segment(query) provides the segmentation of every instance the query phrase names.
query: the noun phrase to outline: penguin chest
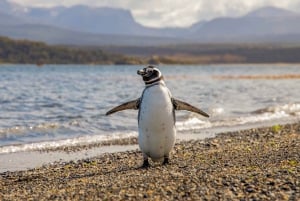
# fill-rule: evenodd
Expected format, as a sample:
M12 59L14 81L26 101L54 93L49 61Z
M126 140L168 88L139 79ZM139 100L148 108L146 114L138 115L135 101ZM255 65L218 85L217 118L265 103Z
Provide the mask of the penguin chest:
M173 110L173 106L171 101L170 94L169 90L165 87L160 85L150 87L144 91L143 96L141 102L139 113L139 145L142 151L147 155L153 159L159 159L165 156L167 156L173 147L175 142L176 129L175 126L175 120Z

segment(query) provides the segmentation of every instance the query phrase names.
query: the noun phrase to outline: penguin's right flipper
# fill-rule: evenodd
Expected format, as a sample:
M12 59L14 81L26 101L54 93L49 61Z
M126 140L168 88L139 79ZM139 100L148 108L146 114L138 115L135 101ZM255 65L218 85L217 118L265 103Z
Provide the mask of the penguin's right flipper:
M138 99L124 103L108 111L106 114L107 115L113 114L113 113L128 109L135 109L135 110L139 109L140 102L140 98L138 98Z
M172 102L174 106L175 110L184 110L197 113L203 116L208 117L209 117L209 115L200 109L195 107L195 106L190 105L190 104L183 101L177 100L179 99L172 98Z

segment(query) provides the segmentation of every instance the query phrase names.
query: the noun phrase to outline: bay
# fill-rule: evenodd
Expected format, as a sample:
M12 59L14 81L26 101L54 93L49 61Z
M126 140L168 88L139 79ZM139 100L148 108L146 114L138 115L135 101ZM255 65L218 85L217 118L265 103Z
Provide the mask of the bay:
M32 65L9 65L1 64L0 72L0 153L39 149L49 146L66 146L71 144L90 143L103 140L125 138L137 135L137 111L130 110L118 113L108 117L104 115L107 110L126 101L138 98L142 93L144 86L142 79L135 72L144 66L101 66L79 65L46 65L39 67ZM193 133L206 137L216 132L256 125L263 125L286 122L299 121L300 117L300 93L299 64L288 65L282 64L254 65L186 65L158 66L165 77L165 81L173 96L186 101L209 113L211 117L207 119L192 113L181 111L176 112L178 136L182 139Z

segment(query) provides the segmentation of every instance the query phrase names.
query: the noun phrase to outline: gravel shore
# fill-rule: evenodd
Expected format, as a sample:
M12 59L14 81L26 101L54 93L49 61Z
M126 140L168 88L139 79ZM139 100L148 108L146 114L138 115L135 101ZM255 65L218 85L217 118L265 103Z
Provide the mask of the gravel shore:
M210 139L181 142L176 145L172 154L169 165L163 166L158 163L151 163L151 167L147 169L139 168L142 163L142 155L140 151L131 151L118 153L104 154L97 157L73 162L52 164L26 171L0 173L0 200L300 200L300 124L289 124L284 126L276 125L268 128L252 129L242 131L220 134Z

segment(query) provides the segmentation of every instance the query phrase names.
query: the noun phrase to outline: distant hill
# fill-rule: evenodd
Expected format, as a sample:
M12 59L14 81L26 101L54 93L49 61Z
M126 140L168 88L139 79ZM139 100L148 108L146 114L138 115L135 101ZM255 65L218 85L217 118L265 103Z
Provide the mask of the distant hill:
M14 40L4 37L0 37L0 63L10 63L35 64L38 66L45 64L144 64L202 64L231 63L229 64L238 63L300 63L300 46L262 45L253 45L241 44L237 45L219 44L211 44L177 45L150 47L133 47L123 46L118 47L114 46L106 47L102 50L97 47L80 47L56 46L50 46L40 42L34 42L26 40ZM121 56L125 54L126 56Z
M5 19L4 17L0 19L0 36L7 36L16 39L25 39L37 41L42 41L51 44L75 45L92 46L98 46L123 45L150 46L172 44L180 42L183 43L186 41L184 39L178 40L177 38L165 37L138 36L128 35L101 34L96 34L72 30L55 26L44 24L33 23L29 23L22 21L17 18L4 14L0 13L0 17L5 16Z
M0 27L1 27L5 25L12 26L19 25L27 23L26 21L19 18L15 16L0 11Z
M27 8L25 13L19 9L17 13L12 8L11 13L23 19L26 19L34 24L44 24L77 31L98 34L128 35L138 36L167 37L172 37L181 35L184 29L180 28L152 28L143 26L135 21L130 11L128 10L118 8L98 7L92 7L80 5L69 7L38 8Z
M5 12L0 10L0 36L5 36L17 39L26 39L46 42L49 44L62 44L91 46L114 45L126 45L149 46L162 45L178 43L183 43L187 40L163 35L168 35L169 30L174 29L157 29L145 28L134 21L130 12L122 9L102 8L93 9L86 6L77 6L69 8L58 7L47 9L36 8L28 9L24 12L18 7L18 12L15 14L15 8L11 7ZM156 30L163 34L155 34Z
M259 17L264 18L285 17L299 17L300 15L300 14L292 11L280 8L268 6L269 7L264 7L253 11L247 14L245 17Z
M192 43L262 43L266 42L271 43L296 43L300 44L300 14L295 12L279 8L271 7L265 7L251 12L243 16L234 18L226 17L218 18L208 21L200 21L187 28L153 28L144 26L136 22L129 10L117 8L97 7L92 7L81 5L69 7L37 8L25 7L3 0L0 3L0 35L11 37L17 39L24 39L37 40L52 44L86 45L103 46L111 45L116 46L154 46L174 44Z
M300 28L299 24L300 20L300 15L287 10L270 7L266 7L252 12L242 17L236 18L218 18L210 21L206 23L197 30L195 31L193 36L199 40L197 41L216 42L227 42L232 41L243 42L272 42L272 40L281 39L276 42L285 42L289 40L291 35L299 35L296 41L300 42Z
M93 49L91 50L74 48L59 46L49 46L44 43L39 42L35 42L24 40L13 40L9 38L4 37L0 37L0 63L10 63L35 64L39 65L48 64L137 64L141 63L141 60L136 59L129 57L122 56L118 54L112 54L106 53L99 49Z
M46 9L36 8L32 8L22 15L21 16L37 21L37 19L40 23L49 24L53 26L64 27L64 28L79 31L83 30L90 33L111 34L132 34L132 32L137 32L136 36L137 35L141 35L139 33L142 26L135 22L129 10L110 8L94 8L81 5L77 5L69 8L57 7Z
M11 10L12 4L9 2L5 0L1 0L0 3L0 11L10 11Z

